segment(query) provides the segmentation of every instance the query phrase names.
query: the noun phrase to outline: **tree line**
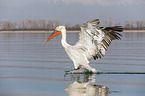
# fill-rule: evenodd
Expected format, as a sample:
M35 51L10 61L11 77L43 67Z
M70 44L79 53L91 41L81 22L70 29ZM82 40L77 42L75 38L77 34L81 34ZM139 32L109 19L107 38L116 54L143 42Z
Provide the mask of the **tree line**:
M44 20L25 20L18 22L13 22L9 20L1 21L0 24L0 30L52 30L57 26L62 24L57 20L52 20L46 19ZM67 22L63 25L65 25L67 29L73 30L77 30L81 27L80 26L79 24L76 24L72 26L71 25L69 22Z
M57 26L61 24L58 20L52 20L46 19L44 20L25 20L18 22L13 22L9 20L1 21L0 24L0 30L52 30ZM127 20L126 22L125 20L124 26L123 24L124 29L131 30L136 30L134 29L140 30L144 30L145 28L145 21L137 21ZM107 26L115 26L119 25L117 26L121 25L116 19L112 20L111 18L105 21L101 21L100 23L100 26L106 27ZM79 24L71 25L71 23L67 22L64 24L62 25L65 25L67 29L72 30L79 30L81 25Z

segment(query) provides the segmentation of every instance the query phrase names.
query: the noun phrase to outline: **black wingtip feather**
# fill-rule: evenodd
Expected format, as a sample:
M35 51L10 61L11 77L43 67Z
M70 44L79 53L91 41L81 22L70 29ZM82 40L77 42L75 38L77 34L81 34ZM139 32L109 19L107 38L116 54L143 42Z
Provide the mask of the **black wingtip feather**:
M118 32L123 32L123 27L121 26L114 26L112 27L108 27L104 28L104 32L105 32L109 35L111 36L114 41L116 39L121 40L122 35ZM109 33L110 33L111 34L109 34Z
M95 61L97 57L98 60L97 56L93 56L93 57Z

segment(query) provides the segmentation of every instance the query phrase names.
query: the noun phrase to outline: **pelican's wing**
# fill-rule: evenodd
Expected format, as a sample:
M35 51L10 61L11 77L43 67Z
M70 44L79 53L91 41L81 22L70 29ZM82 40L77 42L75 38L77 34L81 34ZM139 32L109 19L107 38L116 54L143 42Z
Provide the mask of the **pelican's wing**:
M124 29L120 26L108 27L102 28L104 27L99 27L98 24L100 23L98 18L94 20L90 21L82 25L81 28L80 36L79 40L76 45L76 46L84 51L85 51L86 57L87 55L88 60L90 60L94 57L95 60L100 58L105 55L105 51L107 51L108 47L112 41L112 40L121 39L120 36L123 36L119 33L117 32L122 32L123 30Z

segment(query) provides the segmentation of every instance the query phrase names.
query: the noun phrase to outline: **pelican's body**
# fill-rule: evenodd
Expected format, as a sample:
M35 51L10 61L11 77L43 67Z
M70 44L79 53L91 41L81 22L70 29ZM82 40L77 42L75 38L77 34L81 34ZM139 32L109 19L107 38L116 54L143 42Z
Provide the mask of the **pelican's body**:
M67 43L66 38L66 30L64 26L60 26L55 29L57 29L61 28L61 29L62 36L61 43L70 59L73 61L75 69L78 69L79 67L83 67L89 70L90 71L97 71L93 68L92 68L88 65L90 60L88 60L86 53L87 49L86 51L85 48L86 50L85 45L78 43L73 46L71 46L71 45ZM92 55L90 58L91 60Z
M72 60L74 64L74 68L77 69L81 67L82 67L92 72L96 72L96 69L91 67L89 64L89 62L93 57L96 61L96 57L98 59L105 55L105 50L106 52L109 45L110 45L111 41L117 39L121 39L119 38L121 37L117 36L121 34L117 33L118 31L122 32L123 29L119 26L111 27L101 28L97 26L95 26L99 24L99 23L98 19L97 19L90 21L82 25L80 34L80 38L78 42L73 46L67 43L66 38L67 37L66 32L65 26L59 26L54 30L58 31L54 34L54 33L43 43L45 43L49 40L55 36L59 34L63 34L62 35L61 43L70 59Z

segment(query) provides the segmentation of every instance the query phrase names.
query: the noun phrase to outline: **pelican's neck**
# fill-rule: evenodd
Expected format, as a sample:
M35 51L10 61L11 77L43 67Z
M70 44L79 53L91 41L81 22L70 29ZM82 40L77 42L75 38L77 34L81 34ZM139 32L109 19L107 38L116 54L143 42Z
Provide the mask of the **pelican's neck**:
M65 48L69 45L66 40L67 33L66 35L66 29L64 29L60 31L62 31L62 36L61 43L64 48Z

